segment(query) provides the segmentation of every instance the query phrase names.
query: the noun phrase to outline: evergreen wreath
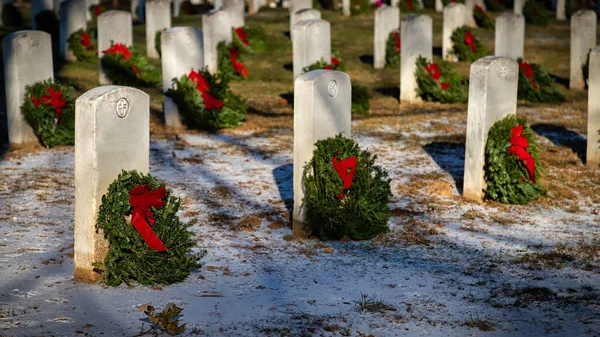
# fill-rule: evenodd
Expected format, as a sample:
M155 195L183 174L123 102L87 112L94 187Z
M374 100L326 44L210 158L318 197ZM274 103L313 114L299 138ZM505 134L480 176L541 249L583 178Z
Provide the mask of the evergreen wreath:
M423 11L419 5L420 4L412 2L415 0L400 0L399 6L400 8L400 12L403 13L422 13Z
M2 22L5 26L10 27L19 28L24 26L24 19L22 15L17 8L13 3L5 3L2 7L2 11L1 16Z
M61 84L53 79L49 79L26 87L26 92L21 108L21 112L42 144L47 147L52 147L62 145L74 145L75 138L74 131L75 124L74 93L74 89Z
M339 135L318 141L311 160L303 167L303 180L305 191L303 203L306 209L306 221L311 235L315 235L324 240L348 237L354 240L361 240L370 239L381 233L387 232L390 213L388 206L389 199L392 195L390 187L391 180L386 172L382 167L375 165L376 155L371 155L367 150L363 150L352 140Z
M548 14L546 8L542 4L535 0L530 0L525 2L523 9L523 14L525 18L526 24L547 26L548 22Z
M158 31L156 32L155 37L155 47L159 55L159 57L162 57L162 51L161 47L162 41L161 42L162 33L167 29L162 29L164 30Z
M473 62L487 55L483 47L479 41L473 34L470 27L464 26L458 28L453 32L451 36L451 40L453 45L452 53L458 57L459 61Z
M252 54L258 52L266 51L268 47L266 39L266 35L264 31L261 27L250 27L246 26L244 27L240 27L233 29L233 41L234 45L238 47L241 52L247 54Z
M443 61L439 64L433 63L422 57L419 57L416 62L418 67L415 72L416 80L418 85L416 94L426 101L431 101L445 103L466 103L468 99L468 80L451 70L448 63Z
M247 110L246 102L240 96L236 95L229 89L228 82L219 75L215 76L211 75L207 70L196 71L192 70L189 74L173 80L173 86L164 94L174 100L183 121L188 127L203 130L214 131L225 128L231 128L239 126L245 118Z
M79 29L79 30L70 35L67 41L68 47L71 51L72 50L78 61L87 62L96 62L98 57L97 52L96 42L93 36L90 31L84 31L83 29Z
M92 17L96 19L97 19L98 16L106 11L106 7L105 7L101 5L92 5L89 7L89 11L92 13Z
M155 87L159 85L161 81L161 73L151 64L147 58L135 50L131 50L126 46L121 43L112 43L109 49L102 51L103 55L101 61L104 72L108 78L116 85L122 85L136 87Z
M487 199L510 204L524 204L537 199L541 196L546 194L546 189L538 183L539 178L546 173L539 163L538 153L539 149L535 141L534 135L524 117L518 118L512 114L495 123L490 129L485 149L485 157L484 176L487 184L486 193Z
M477 5L475 5L473 11L474 19L478 27L485 29L494 29L495 27L495 22L490 16L481 6Z
M244 56L240 54L240 49L233 43L220 42L217 47L218 57L218 72L222 78L228 82L235 79L246 79L249 73L242 62Z
M531 102L546 103L552 103L561 102L565 100L564 94L556 85L554 81L547 72L542 69L539 65L532 63L525 63L520 57L519 60L518 98L524 100Z
M400 64L400 54L401 48L400 31L397 29L389 33L389 35L386 44L386 65L394 69L399 68Z
M503 0L485 0L484 2L488 11L495 12L503 11L507 8L506 7Z
M162 284L167 285L185 280L192 270L200 268L199 260L205 255L205 250L194 254L192 250L196 245L194 235L188 228L194 224L195 219L187 223L181 222L176 214L181 206L181 199L171 195L171 191L149 174L145 175L134 170L130 171L123 170L111 184L102 199L96 224L96 230L102 230L110 245L108 254L104 262L95 266L104 272L106 285L117 286L123 282L130 286L136 281L144 285Z

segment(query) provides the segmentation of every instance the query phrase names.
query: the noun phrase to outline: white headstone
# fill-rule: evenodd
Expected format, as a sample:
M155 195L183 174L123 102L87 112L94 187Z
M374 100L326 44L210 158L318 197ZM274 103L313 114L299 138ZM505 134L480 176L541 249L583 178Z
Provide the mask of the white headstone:
M163 93L172 87L172 79L181 77L182 75L187 74L193 69L198 70L204 67L203 35L202 31L195 27L174 27L163 32L161 37L162 65ZM176 104L168 97L164 96L163 108L165 121L167 126L173 128L184 128Z
M495 33L495 56L509 57L516 60L523 57L524 51L525 27L525 19L523 15L517 14L510 12L506 12L496 18Z
M232 34L230 18L227 12L220 10L212 10L202 16L202 26L204 45L204 61L206 66L211 74L216 74L218 70L218 55L217 46L222 41L228 43L232 42Z
M245 5L243 0L223 0L223 4L222 9L229 14L230 18L231 25L233 28L244 27L245 25Z
M489 56L478 60L471 65L470 74L467 124L464 175L463 196L468 199L479 201L483 199L486 186L484 178L485 148L489 131L493 124L507 116L516 114L518 79L518 64L515 60L504 57Z
M71 49L69 50L67 40L72 34L81 29L85 30L87 29L86 8L85 0L67 0L62 3L60 9L60 26L59 41L60 55L68 61L76 61L76 57Z
M342 10L343 16L349 17L350 15L351 17L351 0L342 0ZM395 1L391 1L394 3L395 3ZM393 7L397 7L397 5Z
M249 4L248 13L249 15L253 15L258 13L261 7L264 5L262 1L260 0L250 0Z
M75 267L74 276L76 280L87 282L97 282L102 276L94 271L93 263L103 263L108 251L108 245L101 230L97 232L95 226L102 196L106 193L109 186L117 177L122 170L137 170L143 173L149 173L149 96L142 91L134 88L118 86L103 86L88 91L75 101L75 214L74 237L74 257Z
M444 8L444 5L442 0L435 0L435 11L439 13L442 13Z
M31 11L32 29L36 30L36 26L35 19L38 14L45 11L53 11L54 9L54 1L52 0L31 0Z
M67 1L65 0L53 0L53 9L56 15L59 16L59 12L62 2Z
M386 47L388 38L390 33L399 28L400 22L400 9L396 7L390 7L384 5L375 10L374 23L374 69L384 69L386 62Z
M418 86L415 75L416 67L416 61L420 56L432 61L432 20L430 16L414 14L403 19L401 23L401 39L402 43L401 54L400 85L400 101L411 103L421 101L421 98L417 95L416 90Z
M566 11L566 0L557 0L556 5L556 19L559 20L563 20L561 21L567 20Z
M597 17L595 12L590 10L581 10L573 14L571 18L570 59L570 89L585 89L585 82L581 66L586 63L588 52L592 49L596 47L596 35Z
M101 52L111 47L111 41L115 43L121 43L130 48L133 44L132 18L130 13L125 11L111 10L103 13L98 18L98 56L102 57L103 53ZM99 84L104 85L111 84L109 79L105 75L103 71L101 62L99 62ZM115 29L115 27L119 27L119 29Z
M139 14L138 16L139 10L140 0L131 0L130 5L131 5L130 12L131 10L131 15L133 20L138 20L139 18Z
M600 46L596 46L590 54L588 88L588 110L587 133L587 142L586 165L591 167L598 168L600 165L600 84Z
M528 0L514 0L513 5L513 11L514 13L522 15L523 14L523 10L525 3Z
M178 17L180 16L181 6L184 1L185 0L173 0L172 3L172 9L173 17Z
M310 8L303 8L305 9L300 9L294 13L290 15L290 38L293 34L293 26L300 21L317 19L321 19L321 12L318 10Z
M145 22L145 6L146 0L131 0L131 10L132 18L133 20L137 20L139 23L144 24Z
M304 190L302 178L304 166L312 157L316 142L342 133L347 138L351 138L351 85L350 78L347 74L338 71L314 70L303 75L295 80L294 89L294 137L293 182L294 197L293 226L294 234L301 234L304 227L305 209L302 205L304 196Z
M453 48L453 44L451 40L451 36L454 31L458 28L464 25L465 11L466 10L464 5L459 3L452 3L444 8L443 15L443 24L442 47L442 54L444 60L455 61L457 60L456 56L451 54Z
M52 42L50 34L40 31L26 30L12 33L3 38L2 42L3 50L5 87L9 142L11 146L22 146L39 142L32 129L23 117L20 109L26 92L25 87L41 81L53 78Z
M470 27L475 28L477 27L477 25L474 18L474 14L473 12L475 8L475 0L465 0L465 19L464 24Z
M156 36L157 32L160 32L171 27L171 4L169 0L150 0L146 2L146 47L147 57L152 58L161 58L156 47Z
M293 68L294 80L302 75L304 68L313 64L322 59L329 63L331 55L330 25L328 21L322 20L305 20L297 23L293 28L292 40L293 50Z

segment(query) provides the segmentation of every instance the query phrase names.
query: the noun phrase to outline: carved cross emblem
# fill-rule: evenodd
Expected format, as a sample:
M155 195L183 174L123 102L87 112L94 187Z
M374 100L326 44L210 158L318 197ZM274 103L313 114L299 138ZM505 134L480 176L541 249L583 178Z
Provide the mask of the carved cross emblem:
M130 105L129 107L129 103L126 98L122 98L118 100L116 106L116 112L119 117L122 118L126 117L129 111Z

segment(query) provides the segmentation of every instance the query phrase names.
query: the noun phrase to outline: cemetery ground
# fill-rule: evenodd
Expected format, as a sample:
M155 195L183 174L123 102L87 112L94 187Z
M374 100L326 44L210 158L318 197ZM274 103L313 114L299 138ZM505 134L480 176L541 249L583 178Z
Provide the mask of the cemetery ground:
M332 23L332 48L339 51L353 81L369 87L373 96L369 115L353 116L352 135L358 143L379 156L378 162L391 174L392 188L390 232L367 242L329 242L292 238L289 215L292 205L293 89L287 10L267 10L246 19L248 24L265 27L271 51L249 56L244 62L250 73L249 80L232 83L233 90L249 100L250 112L243 126L213 134L191 131L175 133L165 129L161 111L162 97L157 89L143 89L151 95L150 171L184 200L183 220L199 219L193 227L200 248L207 250L202 269L192 274L185 282L162 288L93 285L73 282L73 216L74 210L73 147L39 148L3 152L0 162L0 336L132 336L149 330L150 325L136 305L151 302L161 309L170 301L183 308L181 320L189 325L183 335L232 336L600 336L600 175L597 169L585 166L587 92L571 90L563 104L531 104L519 101L517 114L528 117L540 146L540 161L548 173L541 181L548 189L548 196L526 206L468 202L461 197L464 161L467 106L434 104L397 105L399 70L372 70L372 15L347 18L325 10L322 17ZM541 64L565 86L569 75L569 24L552 20L548 28L526 27L525 61ZM84 92L97 86L97 64L57 64L56 77ZM434 51L441 54L441 15L429 12L434 22ZM488 51L493 50L493 31L474 30ZM173 25L201 25L199 15L174 18ZM144 26L134 26L134 45L144 50ZM469 65L458 62L456 69L467 77Z

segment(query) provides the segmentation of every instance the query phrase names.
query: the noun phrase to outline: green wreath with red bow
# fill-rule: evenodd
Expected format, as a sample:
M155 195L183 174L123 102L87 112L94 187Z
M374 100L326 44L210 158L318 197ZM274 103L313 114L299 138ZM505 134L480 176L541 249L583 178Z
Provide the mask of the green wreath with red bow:
M193 233L189 229L196 221L182 222L177 215L181 205L181 199L174 197L165 185L151 176L134 171L121 171L116 180L112 182L102 200L95 228L102 231L110 246L108 254L104 262L94 266L104 273L104 280L107 285L116 286L124 282L130 287L134 281L144 285L160 284L165 285L183 281L194 270L200 268L199 260L205 255L205 251L192 251L196 244Z
M486 199L509 204L524 204L535 200L547 193L545 188L540 184L539 180L545 172L539 162L539 149L535 141L534 135L524 117L518 118L514 115L510 115L495 123L489 131L485 149L485 158L484 175L486 183Z
M473 12L474 19L478 27L485 29L494 29L495 25L495 23L486 10L485 11L482 7L478 5L474 5Z
M324 240L339 239L346 237L355 240L366 240L388 231L388 221L390 217L388 202L392 195L390 187L391 180L386 172L382 167L375 165L377 157L362 149L352 140L345 138L339 133L337 136L318 141L311 160L303 167L303 180L305 191L303 202L306 209L306 215L305 219L310 235L315 235Z
M458 57L459 61L473 62L487 55L480 42L473 34L471 28L464 26L458 28L453 32L451 36L452 46L452 54Z
M214 131L225 128L231 128L239 126L245 118L247 110L246 102L239 96L234 94L229 88L228 82L219 75L215 76L204 70L197 71L193 70L189 74L181 76L179 79L174 79L172 87L164 94L172 99L177 106L178 110L183 122L190 128L210 131Z
M400 12L403 13L421 13L424 11L423 10L418 3L415 3L415 0L400 0L399 2Z
M522 11L525 18L526 24L531 25L538 25L547 26L549 18L548 17L548 13L546 9L542 3L535 0L526 1Z
M557 86L553 78L537 64L524 62L519 58L518 98L524 100L531 102L546 103L555 103L565 101L565 95Z
M252 54L257 52L266 51L268 47L264 30L260 27L253 27L245 26L233 29L233 42L236 47L243 53Z
M417 95L421 97L424 101L429 101L445 103L466 103L468 99L468 79L464 78L460 75L451 70L450 66L447 62L433 63L422 57L419 57L416 62L417 68L415 72L417 84Z
M249 73L245 66L242 62L244 57L239 48L233 43L220 42L217 47L218 57L218 72L221 77L228 81L236 79L246 79L249 75Z
M101 58L102 68L106 76L113 84L118 85L137 87L157 87L161 82L161 76L160 72L155 66L151 64L147 58L132 48L128 47L121 43L111 43L111 47L103 51Z
M400 58L401 46L400 31L397 29L389 33L389 35L386 44L386 65L390 67L395 69L400 67Z
M62 145L74 145L75 137L74 132L75 122L74 95L74 89L64 85L52 79L49 79L26 87L26 91L21 110L22 115L32 128L35 134L43 145L47 147L52 147Z
M79 29L79 30L70 35L67 41L68 47L71 51L72 50L78 61L87 62L96 62L98 58L97 51L96 40L94 36L91 31L84 31L83 29Z

